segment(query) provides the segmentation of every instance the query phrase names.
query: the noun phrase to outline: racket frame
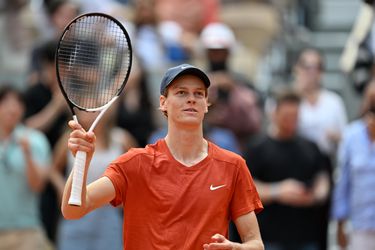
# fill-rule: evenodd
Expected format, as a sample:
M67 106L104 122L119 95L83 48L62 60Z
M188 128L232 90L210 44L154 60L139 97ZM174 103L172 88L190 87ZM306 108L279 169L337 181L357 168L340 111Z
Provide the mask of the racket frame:
M73 116L73 118L78 124L78 119L74 108L78 108L76 109L87 112L100 112L96 118L88 131L92 132L97 124L101 118L112 104L117 100L119 96L122 92L129 78L130 73L132 65L132 59L133 54L132 51L132 47L130 37L127 31L121 22L116 19L110 15L98 12L92 12L88 13L82 14L73 19L64 29L57 45L55 56L55 60L56 74L59 86L62 93L65 99L68 104ZM59 54L60 46L66 34L72 26L82 18L90 17L91 16L96 16L103 17L109 19L115 23L122 31L126 39L128 46L129 59L128 68L124 79L120 87L117 91L114 97L108 102L106 104L96 108L85 108L78 105L70 100L63 86L59 71ZM73 169L72 184L70 197L68 203L69 205L80 206L82 205L82 192L85 166L86 162L86 152L77 151L75 158Z

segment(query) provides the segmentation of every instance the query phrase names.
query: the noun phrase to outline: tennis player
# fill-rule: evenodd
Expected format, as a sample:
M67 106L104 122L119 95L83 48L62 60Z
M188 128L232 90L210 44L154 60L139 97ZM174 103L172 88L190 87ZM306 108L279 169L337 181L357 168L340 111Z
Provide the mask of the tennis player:
M203 138L203 119L208 110L207 92L210 82L206 74L194 66L184 64L169 69L162 80L160 88L160 109L168 119L168 132L165 138L143 148L132 149L110 163L103 177L83 188L83 202L81 207L68 205L68 201L71 187L71 175L65 186L62 204L62 213L66 219L76 219L105 204L110 203L114 206L124 205L123 237L125 250L153 249L264 249L255 214L263 209L259 196L245 162L240 156L220 148ZM95 148L95 134L86 132L77 122L69 121L72 131L67 146L74 155L79 150L87 152L86 173ZM235 243L228 240L228 226L230 219L235 222L243 243Z

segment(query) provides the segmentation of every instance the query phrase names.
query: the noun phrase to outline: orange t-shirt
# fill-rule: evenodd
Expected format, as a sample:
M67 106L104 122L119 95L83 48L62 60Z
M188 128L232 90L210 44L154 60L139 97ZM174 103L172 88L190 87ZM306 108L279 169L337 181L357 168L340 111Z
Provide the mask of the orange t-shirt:
M211 242L211 238L216 232L228 237L228 227L229 221L252 211L259 212L263 207L245 162L240 156L220 148L212 143L209 143L208 156L196 165L187 167L174 159L169 150L164 140L160 140L155 144L146 146L146 148L131 150L111 163L105 174L112 182L117 193L111 204L115 206L123 204L124 208L123 239L125 250L156 249L160 250L165 249L203 249L203 244Z

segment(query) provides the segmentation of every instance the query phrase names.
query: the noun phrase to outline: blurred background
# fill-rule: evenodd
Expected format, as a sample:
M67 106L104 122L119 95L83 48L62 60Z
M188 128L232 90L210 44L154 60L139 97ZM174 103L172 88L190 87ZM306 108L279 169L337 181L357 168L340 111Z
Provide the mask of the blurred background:
M271 85L288 82L290 80L292 64L299 49L309 45L319 48L323 52L326 68L323 84L343 96L350 118L355 117L357 109L357 99L350 82L351 79L340 70L339 60L358 13L360 0L257 0L213 0L211 1L187 1L186 6L193 5L192 12L197 12L196 8L202 8L207 20L194 19L189 31L198 35L207 22L221 21L227 24L233 29L238 42L232 60L233 67L247 75L261 91L267 92ZM24 88L28 83L30 70L30 58L32 49L43 40L51 37L54 32L44 2L54 2L50 0L16 0L12 1L2 0L0 4L0 28L1 32L0 55L0 82L11 81ZM98 11L114 14L118 18L129 21L134 21L135 10L134 1L127 0L119 1L96 1L74 0L75 4L79 5L79 12ZM173 7L167 7L170 1L175 5L179 4L172 1L154 0L149 2L160 14L165 21L169 18L174 20L177 12ZM202 59L202 55L194 54L195 60ZM137 41L133 41L133 46L137 48ZM190 43L194 43L194 38L189 38ZM183 25L184 20L177 20ZM187 13L185 19L189 18Z

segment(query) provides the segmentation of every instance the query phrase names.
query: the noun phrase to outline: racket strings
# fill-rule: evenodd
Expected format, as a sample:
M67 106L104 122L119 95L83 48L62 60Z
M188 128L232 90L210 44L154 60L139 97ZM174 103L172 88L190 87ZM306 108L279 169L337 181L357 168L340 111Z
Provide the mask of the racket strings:
M78 106L87 109L98 108L103 106L121 91L122 86L127 75L131 61L130 45L126 35L119 25L110 19L102 16L86 16L73 23L70 28L66 31L60 43L60 47L58 51L58 58L60 78L63 87L69 99Z

